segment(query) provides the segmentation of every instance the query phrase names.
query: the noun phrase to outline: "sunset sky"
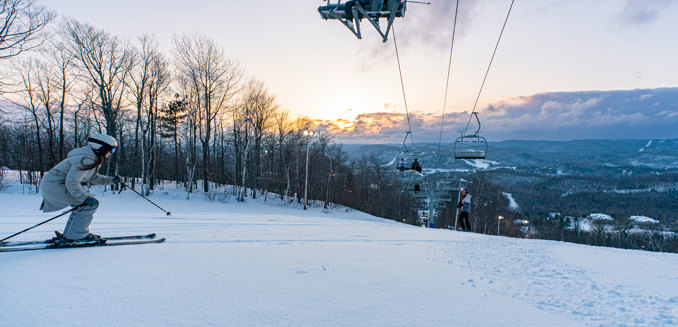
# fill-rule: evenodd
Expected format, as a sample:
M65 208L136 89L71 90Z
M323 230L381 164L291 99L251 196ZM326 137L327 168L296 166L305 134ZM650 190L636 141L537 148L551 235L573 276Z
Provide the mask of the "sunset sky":
M392 36L384 44L368 23L363 23L364 40L358 40L338 21L323 21L316 10L324 1L284 1L262 0L236 1L118 0L112 1L70 0L42 0L38 2L64 16L72 17L130 40L144 33L155 35L165 53L169 56L173 36L197 32L208 35L222 45L227 56L240 60L249 74L263 81L277 97L279 105L293 114L333 123L335 127L354 128L357 123L385 119L398 120L389 129L393 134L404 133L403 119L404 109ZM486 108L514 107L533 102L535 95L556 92L603 91L677 87L678 66L675 59L678 55L678 1L668 0L631 1L621 0L579 1L517 0L478 106L482 118L493 115ZM432 0L432 6L409 4L407 14L395 24L409 110L430 125L415 141L437 139L433 131L440 128L455 0ZM446 133L455 133L465 125L468 116L454 113L469 111L472 107L511 0L461 1L446 114L451 114L445 125ZM678 123L676 91L659 105ZM490 132L508 127L495 125L506 119L489 119L482 127ZM498 139L522 134L517 124L511 132L494 134ZM591 100L570 94L566 106ZM678 137L667 129L667 134L645 137ZM542 138L558 138L546 135Z

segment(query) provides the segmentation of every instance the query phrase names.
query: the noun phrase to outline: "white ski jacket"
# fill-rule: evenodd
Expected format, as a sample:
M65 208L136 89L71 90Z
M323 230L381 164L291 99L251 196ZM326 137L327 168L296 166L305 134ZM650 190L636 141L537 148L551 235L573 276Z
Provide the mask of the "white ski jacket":
M82 184L88 183L95 184L113 184L113 177L102 176L98 174L98 167L87 170L83 170L84 166L94 163L97 158L93 150L89 146L85 146L71 150L66 158L46 173L43 178L41 183L40 190L43 195L43 202L40 209L45 212L50 212L59 210L69 206L76 206L81 204L89 197L93 197L93 195L86 191Z
M470 213L471 207L471 196L470 194L466 194L464 198L461 200L462 208L463 211Z

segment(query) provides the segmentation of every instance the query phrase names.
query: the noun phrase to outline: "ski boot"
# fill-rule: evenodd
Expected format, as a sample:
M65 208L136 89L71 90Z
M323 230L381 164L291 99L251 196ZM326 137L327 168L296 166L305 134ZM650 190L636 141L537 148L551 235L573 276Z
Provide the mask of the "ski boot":
M106 243L106 240L102 238L98 235L90 233L85 237L80 239L74 240L66 238L61 232L55 231L56 236L52 239L54 244L58 247L66 247L89 246L98 245Z

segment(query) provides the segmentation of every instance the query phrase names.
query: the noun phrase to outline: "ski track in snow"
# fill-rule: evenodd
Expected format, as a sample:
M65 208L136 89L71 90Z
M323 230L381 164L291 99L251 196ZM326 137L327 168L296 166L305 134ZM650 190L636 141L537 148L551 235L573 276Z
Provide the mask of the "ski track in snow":
M314 209L303 211L297 206L283 206L275 199L224 203L207 201L196 195L188 202L184 193L158 191L151 198L174 214L169 217L129 192L118 195L97 193L102 204L91 227L93 232L109 236L154 232L168 241L152 245L34 251L19 253L0 253L1 321L9 326L64 325L148 326L515 326L673 326L678 324L678 255L594 247L551 241L517 239L415 227L373 217L357 211ZM39 214L40 196L0 192L0 235L8 235L59 213ZM16 237L16 241L49 238L54 229L62 229L66 218L61 219Z
M633 325L663 326L677 324L678 294L673 294L657 284L651 289L646 289L647 280L664 278L655 272L647 271L649 267L660 264L658 258L638 256L633 258L632 263L609 256L610 252L624 253L624 250L588 247L579 245L573 245L550 241L540 241L554 245L546 248L527 241L521 246L502 247L506 255L488 256L480 251L469 253L475 260L469 262L468 269L477 275L479 283L488 283L486 287L500 294L513 297L547 311L571 315L583 322L614 326ZM624 281L617 281L607 278L615 274L624 275ZM482 248L486 240L478 239L476 247L471 245L470 249ZM671 279L678 280L678 275L674 273Z

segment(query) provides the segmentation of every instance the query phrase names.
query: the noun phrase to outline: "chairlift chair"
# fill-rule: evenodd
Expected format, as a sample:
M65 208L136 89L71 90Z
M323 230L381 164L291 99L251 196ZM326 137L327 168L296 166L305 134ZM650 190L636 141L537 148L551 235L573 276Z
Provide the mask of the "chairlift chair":
M410 167L410 171L413 168L411 164L416 160L419 165L419 166L423 171L423 166L419 160L418 162L419 155L420 153L415 152L414 149L414 145L412 140L411 131L406 131L406 135L403 141L403 150L404 148L403 157L406 158L411 158ZM408 137L412 143L410 147L407 146L407 145ZM415 172L416 175L424 175L419 171Z
M397 156L405 161L404 171L401 171L401 177L405 177L408 178L417 176L422 177L423 175L418 172L414 173L412 170L412 165L413 161L419 157L419 153L414 151L414 145L411 138L411 131L406 131L405 137L403 141L403 151ZM409 147L407 144L409 138L412 143ZM421 162L418 161L420 167L422 167ZM400 166L397 166L398 170L400 169Z
M460 137L455 140L454 147L454 159L485 159L487 154L488 146L487 140L484 137L480 136L480 131L481 125L476 112L471 113L476 119L478 124L478 128L474 134L470 135L465 135L465 132L462 132Z
M444 186L442 189L442 191L447 192L457 192L459 191L459 187L451 186Z
M447 202L451 202L453 201L452 196L450 193L443 193L439 195L441 201Z
M347 1L342 4L340 0L335 3L331 3L331 0L327 0L327 5L318 7L318 11L322 19L335 19L339 21L353 33L358 39L362 39L360 23L363 19L367 19L382 37L383 42L386 42L390 30L395 19L396 18L404 17L406 9L406 0L355 0ZM386 28L383 32L379 21L382 17L386 19Z

